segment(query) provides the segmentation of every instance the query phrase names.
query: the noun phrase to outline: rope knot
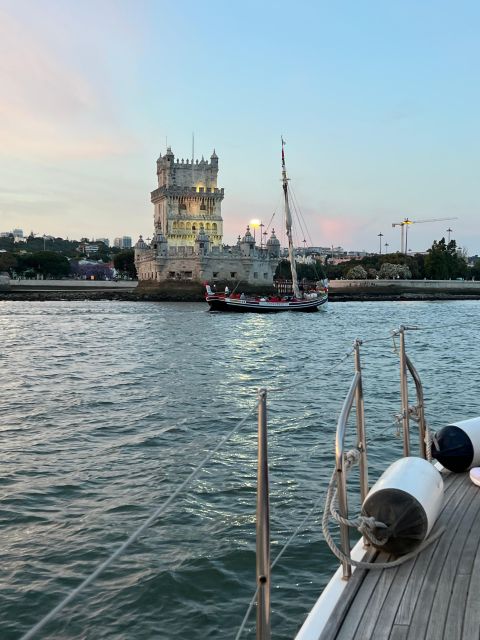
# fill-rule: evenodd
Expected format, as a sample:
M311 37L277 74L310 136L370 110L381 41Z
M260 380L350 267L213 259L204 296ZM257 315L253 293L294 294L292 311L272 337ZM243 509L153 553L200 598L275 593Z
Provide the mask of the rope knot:
M347 468L351 467L357 463L359 461L360 457L360 453L358 449L352 449L345 453L345 460L347 467Z

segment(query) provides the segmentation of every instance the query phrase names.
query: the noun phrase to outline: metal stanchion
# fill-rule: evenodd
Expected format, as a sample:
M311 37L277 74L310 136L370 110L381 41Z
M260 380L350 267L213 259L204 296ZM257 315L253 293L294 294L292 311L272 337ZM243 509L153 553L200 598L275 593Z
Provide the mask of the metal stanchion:
M270 537L268 459L267 448L267 407L266 403L267 393L266 389L259 389L258 419L258 459L257 492L256 537L256 566L258 593L256 635L257 640L270 640L271 635L270 622Z

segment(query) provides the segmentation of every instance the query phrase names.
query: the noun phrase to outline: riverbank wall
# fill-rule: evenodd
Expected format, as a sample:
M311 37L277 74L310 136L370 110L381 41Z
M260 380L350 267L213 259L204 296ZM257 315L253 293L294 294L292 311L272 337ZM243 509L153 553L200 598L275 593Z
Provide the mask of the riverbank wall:
M201 284L194 282L167 281L160 283L129 281L35 280L9 280L4 277L0 283L0 300L107 300L195 302L204 300L205 289ZM352 301L406 300L439 300L480 299L480 281L424 280L332 280L329 287L329 300L333 302ZM273 294L275 290L242 285L241 290L247 294ZM223 290L225 283L218 283L217 290Z
M480 281L434 280L332 280L329 284L329 300L334 301L367 300L413 300L480 299Z

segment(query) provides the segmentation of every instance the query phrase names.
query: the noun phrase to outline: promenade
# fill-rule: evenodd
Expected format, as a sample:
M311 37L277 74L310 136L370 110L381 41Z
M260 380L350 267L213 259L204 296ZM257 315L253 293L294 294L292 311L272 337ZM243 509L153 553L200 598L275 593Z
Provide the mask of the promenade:
M112 292L127 292L134 291L138 284L137 280L123 281L125 280L115 281L89 280L61 279L54 280L10 279L2 289L13 293L54 291L61 292L101 292L105 291Z

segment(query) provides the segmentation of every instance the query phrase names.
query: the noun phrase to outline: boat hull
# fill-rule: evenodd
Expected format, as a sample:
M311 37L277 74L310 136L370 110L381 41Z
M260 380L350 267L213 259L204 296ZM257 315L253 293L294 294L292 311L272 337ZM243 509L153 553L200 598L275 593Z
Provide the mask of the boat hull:
M318 311L321 307L325 308L328 298L326 295L319 298L314 298L303 300L279 301L273 301L248 298L244 300L216 295L207 295L206 300L210 307L210 311L241 313L279 313L288 311L308 313Z

